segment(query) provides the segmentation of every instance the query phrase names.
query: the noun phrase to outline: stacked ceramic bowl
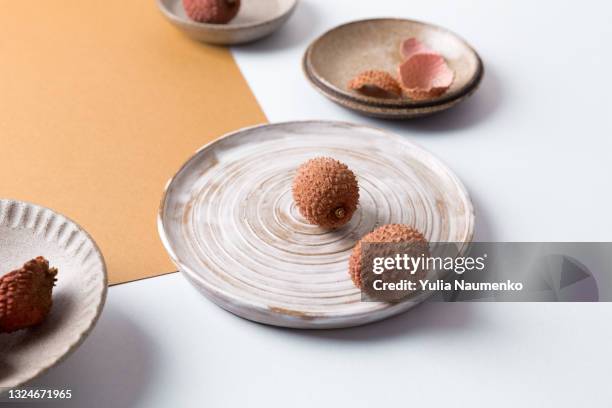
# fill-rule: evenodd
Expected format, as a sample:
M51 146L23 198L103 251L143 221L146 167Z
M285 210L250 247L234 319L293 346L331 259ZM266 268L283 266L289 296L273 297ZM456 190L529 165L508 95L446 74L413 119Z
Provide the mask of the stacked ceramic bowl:
M369 116L392 119L406 119L428 115L448 109L456 105L474 93L483 77L484 69L480 57L468 43L453 33L443 28L416 21L401 19L375 19L358 21L342 25L327 32L313 42L304 54L303 69L308 80L323 95L339 105ZM415 100L408 98L386 99L370 97L348 89L348 82L360 73L372 69L385 71L395 74L401 61L399 50L401 42L409 38L416 38L441 54L454 72L454 80L451 86L443 95L425 100Z

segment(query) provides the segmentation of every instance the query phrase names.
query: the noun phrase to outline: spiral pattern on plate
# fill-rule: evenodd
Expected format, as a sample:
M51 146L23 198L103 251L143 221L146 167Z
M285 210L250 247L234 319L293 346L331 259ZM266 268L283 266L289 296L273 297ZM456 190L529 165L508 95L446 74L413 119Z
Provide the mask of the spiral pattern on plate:
M381 225L392 223L410 224L420 230L431 242L468 242L473 231L473 216L469 199L457 179L431 155L403 139L374 129L337 123L319 122L301 122L251 128L225 137L199 151L181 170L169 185L160 216L162 235L175 261L192 282L223 307L244 317L273 324L306 327L349 325L373 318L384 310L399 306L361 301L361 293L353 284L347 272L348 258L355 244L361 237ZM300 214L292 198L292 180L300 164L316 156L329 156L346 163L357 176L360 189L359 207L349 223L342 228L330 230L309 224Z

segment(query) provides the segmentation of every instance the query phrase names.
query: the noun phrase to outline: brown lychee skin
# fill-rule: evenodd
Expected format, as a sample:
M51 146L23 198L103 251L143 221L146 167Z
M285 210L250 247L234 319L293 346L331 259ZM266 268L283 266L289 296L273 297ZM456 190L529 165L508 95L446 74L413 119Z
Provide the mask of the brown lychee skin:
M374 70L369 70L361 73L350 81L347 88L360 92L365 95L369 96L387 98L400 98L402 95L402 89L397 79L387 72Z
M361 268L362 260L362 243L418 243L427 244L428 242L421 232L408 225L402 224L388 224L382 226L367 234L356 244L349 259L349 273L355 285L360 289L362 284Z
M338 228L348 223L356 210L358 205L359 197L359 188L356 176L346 165L337 160L327 157L319 157L310 160L300 166L294 179L292 188L294 200L301 214L311 223L326 228Z
M57 269L49 267L48 261L42 257L38 257L26 263L21 269L19 269L8 273L0 278L0 333L10 333L42 323L50 311L52 304L52 290L56 281Z
M186 14L192 19L198 22L213 24L226 24L236 17L241 5L241 0L183 0L183 4Z

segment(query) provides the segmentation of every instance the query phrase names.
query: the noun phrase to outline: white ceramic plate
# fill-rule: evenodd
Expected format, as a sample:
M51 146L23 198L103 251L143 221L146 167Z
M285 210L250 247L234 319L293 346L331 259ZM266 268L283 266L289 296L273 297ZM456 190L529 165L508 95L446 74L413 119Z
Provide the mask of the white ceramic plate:
M353 284L347 272L348 257L356 241L378 226L389 223L405 223L418 227L431 242L471 242L474 228L473 208L467 192L455 175L435 157L404 138L373 128L337 122L292 122L248 128L228 135L202 148L179 171L169 183L161 204L158 225L163 242L177 266L204 295L225 309L242 317L267 324L297 328L335 328L362 325L400 313L420 302L422 297L400 304L362 302L360 292ZM334 231L329 231L309 224L301 217L292 200L291 183L298 165L315 156L331 156L346 163L357 174L360 187L360 207L348 225Z
M38 256L43 256L49 260L51 266L58 268L57 284L53 292L53 305L49 316L40 326L10 334L0 334L0 390L19 386L33 379L60 361L79 346L94 326L103 307L107 288L107 278L104 260L96 244L85 231L69 219L46 208L23 202L1 199L0 204L0 273L3 274L19 268L27 261Z
M196 40L214 44L230 45L251 42L269 35L282 26L290 17L298 4L298 0L243 0L238 15L227 24L211 24L201 23L191 20L186 14L181 0L156 0L158 6L162 13L171 23L191 37Z

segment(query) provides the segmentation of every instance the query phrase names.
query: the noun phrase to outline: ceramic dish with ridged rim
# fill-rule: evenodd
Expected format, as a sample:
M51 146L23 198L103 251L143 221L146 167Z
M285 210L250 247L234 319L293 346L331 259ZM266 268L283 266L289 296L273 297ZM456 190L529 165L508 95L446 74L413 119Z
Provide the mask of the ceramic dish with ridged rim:
M78 347L88 335L96 323L104 305L107 289L107 275L104 259L95 242L81 227L67 218L49 209L29 203L0 198L0 270L2 274L21 267L25 262L37 256L43 256L49 260L51 266L58 268L57 282L53 292L53 303L50 314L40 326L8 334L0 334L0 390L17 387L33 379L61 361Z
M382 119L403 120L429 116L436 113L450 109L471 96L478 88L480 81L477 81L475 87L471 88L468 93L446 102L427 106L386 106L374 104L364 103L356 99L348 98L341 94L334 91L318 81L309 71L307 65L303 62L303 73L316 91L320 93L331 101L341 106L366 116Z
M174 25L190 37L198 41L214 44L225 45L233 45L251 42L270 35L284 24L294 12L299 0L243 0L237 16L227 24L214 24L200 23L190 19L186 14L181 0L156 0L158 7L164 16Z
M309 121L264 125L233 132L203 147L188 161L168 183L161 203L158 224L161 238L173 261L193 285L219 306L241 317L266 324L295 328L338 328L362 325L392 316L409 309L424 299L425 294L417 294L411 301L398 304L362 302L360 292L353 284L348 274L348 257L357 240L380 225L390 223L407 223L421 230L430 241L470 243L475 229L473 209L468 193L456 176L434 156L402 137L373 128L340 122ZM333 232L307 223L294 205L291 192L292 180L299 165L308 159L317 156L331 156L346 163L357 174L361 196L358 210L347 225Z
M304 55L304 63L311 75L320 85L350 101L381 107L422 107L446 104L471 92L477 87L482 77L484 69L481 59L475 50L464 40L450 31L438 26L414 20L390 18L382 18L356 21L341 25L327 32L315 40L308 48ZM443 55L450 67L455 73L455 78L449 90L439 97L426 100L412 100L408 98L394 99L375 98L363 95L348 89L347 85L349 81L363 71L374 69L381 70L397 75L398 66L401 62L400 45L404 39L416 37L431 49Z

